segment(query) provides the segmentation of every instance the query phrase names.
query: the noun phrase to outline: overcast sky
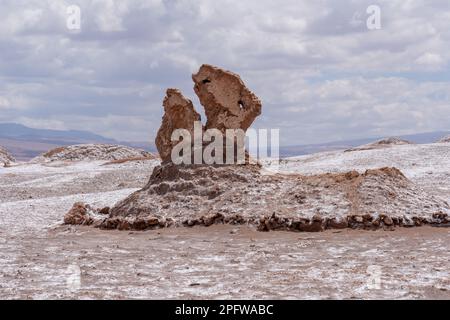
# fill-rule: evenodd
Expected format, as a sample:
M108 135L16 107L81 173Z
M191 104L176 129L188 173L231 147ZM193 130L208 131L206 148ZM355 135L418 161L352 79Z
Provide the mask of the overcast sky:
M285 145L315 143L347 139L395 135L450 129L450 4L448 0L392 0L380 1L292 0L276 1L254 0L131 0L127 1L97 0L64 1L60 0L1 0L0 5L0 122L16 122L39 128L74 129L87 130L121 140L147 141L154 138L162 117L162 101L167 87L181 88L185 96L192 99L198 110L202 109L192 89L191 75L203 63L213 64L238 73L263 102L263 113L253 127L280 129L281 143ZM365 22L369 16L365 11L370 4L381 7L381 30L369 30ZM81 8L81 30L70 30L67 26L67 7L74 4Z

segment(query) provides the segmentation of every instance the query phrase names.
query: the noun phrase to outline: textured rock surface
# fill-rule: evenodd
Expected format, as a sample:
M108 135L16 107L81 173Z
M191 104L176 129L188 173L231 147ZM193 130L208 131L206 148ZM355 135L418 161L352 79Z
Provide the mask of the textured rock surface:
M92 224L93 220L94 220L90 214L89 213L89 206L79 202L80 203L75 203L71 209L64 217L64 224L79 225L88 225Z
M156 145L161 158L163 162L167 162L171 160L171 154L172 148L179 142L172 142L171 137L174 130L179 129L187 129L193 137L194 122L202 120L201 119L200 115L196 112L192 103L190 100L185 98L179 90L175 89L168 89L163 104L165 113L163 117L162 124L158 132L156 140Z
M269 230L316 231L337 228L392 228L396 226L419 226L423 224L444 223L449 221L450 206L440 198L432 196L417 187L394 168L386 168L367 171L361 174L355 171L339 174L326 174L310 176L292 175L262 175L257 166L196 166L182 167L170 164L155 168L147 186L141 190L134 193L111 209L109 216L95 223L104 229L139 230L175 226L211 225L219 223L252 225L263 231Z
M15 162L15 160L14 158L7 150L0 146L0 165L7 165L10 163Z
M239 76L231 72L209 65L202 65L198 73L192 76L195 85L194 90L204 108L207 119L206 126L201 130L218 129L223 133L228 129L241 129L245 132L253 122L261 113L261 102L256 95L251 92L245 85ZM174 130L180 128L189 130L193 136L194 121L201 121L200 115L195 110L191 101L185 98L179 90L175 89L168 89L163 103L165 112L162 123L156 139L156 145L162 160L166 163L171 161L171 152L173 148L178 142L171 142L171 137Z
M347 152L356 151L370 150L377 149L389 148L389 147L401 145L407 145L412 144L412 142L398 138L394 137L391 137L383 139L368 144L346 150Z
M204 108L207 119L206 129L217 128L223 132L227 129L242 129L246 131L257 117L261 114L261 102L257 96L248 89L238 75L210 65L202 65L198 73L192 76L195 84L194 89Z
M450 143L450 135L446 136L439 140L438 143Z
M146 151L129 147L117 145L99 144L86 144L82 145L76 145L58 148L51 150L48 152L31 160L31 162L42 162L65 161L74 161L97 160L103 160L107 161L128 159L133 158L144 158L155 159L154 155Z

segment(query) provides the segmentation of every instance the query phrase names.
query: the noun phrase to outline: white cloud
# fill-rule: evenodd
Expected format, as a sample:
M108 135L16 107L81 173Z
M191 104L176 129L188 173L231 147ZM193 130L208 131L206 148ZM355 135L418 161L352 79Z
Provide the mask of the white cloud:
M104 0L98 1L94 1L94 8L90 10L96 10L96 21L100 30L105 32L109 32L124 31L123 20L122 16L128 12L128 8L127 3L123 1Z
M418 58L416 59L416 63L427 66L434 67L440 67L444 62L443 58L438 54L430 53L431 52L426 52Z
M5 109L10 107L10 103L8 99L5 98L0 96L0 109Z

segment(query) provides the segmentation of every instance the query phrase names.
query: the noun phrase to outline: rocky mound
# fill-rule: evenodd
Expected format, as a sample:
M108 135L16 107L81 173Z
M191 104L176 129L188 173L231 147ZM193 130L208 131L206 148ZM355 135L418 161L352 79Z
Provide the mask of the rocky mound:
M438 143L450 143L450 135L446 136L439 140Z
M14 158L7 150L0 146L0 164L4 166L6 166L13 162L15 162L15 160Z
M405 145L412 144L412 142L398 138L394 137L389 137L391 138L387 138L376 141L372 143L353 148L344 151L346 152L359 151L378 149L387 148L394 146L401 145Z
M449 219L450 207L444 200L431 196L409 181L397 168L386 168L366 171L363 175L355 171L342 174L328 174L312 176L290 175L265 175L259 166L244 160L245 165L210 165L199 163L195 165L175 165L170 156L175 146L170 139L175 129L184 129L187 133L195 132L200 116L195 110L191 101L187 99L177 89L169 89L163 104L165 113L156 141L157 147L163 161L162 165L155 168L147 185L111 208L94 209L88 205L77 203L64 218L65 224L92 225L105 229L142 230L174 226L212 225L218 223L255 225L261 231L273 230L320 231L329 228L392 228L396 226L416 226L424 224L447 223ZM193 78L195 85L194 89L205 109L207 123L200 130L215 129L221 134L229 129L247 130L261 111L261 102L244 84L238 75L204 64ZM391 138L379 141L366 147L375 148L408 143L399 139Z
M42 162L65 161L75 161L98 160L111 161L129 159L145 158L154 159L154 155L146 151L119 145L97 144L85 144L83 145L75 145L56 148L33 159L32 162Z
M168 164L156 168L147 186L120 202L113 209L103 208L102 213L83 204L78 204L65 216L65 223L92 225L105 229L140 230L176 226L210 225L220 223L254 225L261 231L272 230L317 231L332 228L391 228L395 226L419 226L423 224L436 224L449 222L450 206L444 201L429 195L417 187L395 168L388 168L369 170L362 174L355 171L342 174L329 174L313 176L289 175L262 175L258 166L178 166Z

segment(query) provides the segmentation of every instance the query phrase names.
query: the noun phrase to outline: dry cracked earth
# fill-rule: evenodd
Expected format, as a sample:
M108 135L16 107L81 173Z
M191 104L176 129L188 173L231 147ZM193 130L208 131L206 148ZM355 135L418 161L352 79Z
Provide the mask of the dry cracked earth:
M89 227L62 225L63 216L75 202L82 201L97 207L110 206L145 185L158 161L151 160L109 165L97 162L26 164L0 169L0 298L7 299L197 299L390 299L450 299L450 229L445 224L439 227L397 228L393 231L336 230L314 233L277 231L273 232L259 232L252 226L214 225L210 227L174 228L140 232L134 231L107 231ZM281 170L311 174L356 170L360 171L387 166L396 166L414 183L448 202L450 198L449 144L437 144L422 146L401 146L386 150L329 153L290 159L283 163Z

